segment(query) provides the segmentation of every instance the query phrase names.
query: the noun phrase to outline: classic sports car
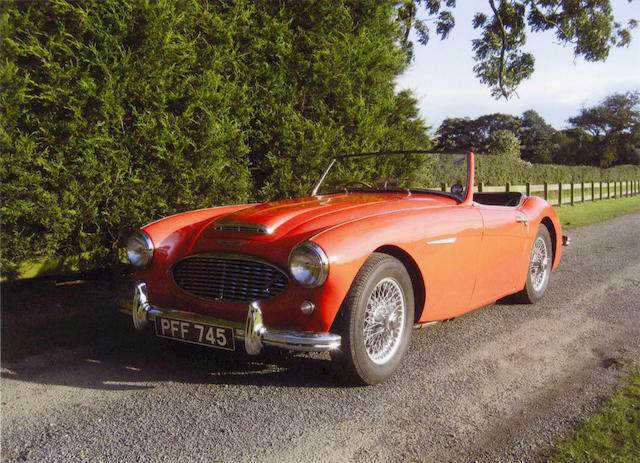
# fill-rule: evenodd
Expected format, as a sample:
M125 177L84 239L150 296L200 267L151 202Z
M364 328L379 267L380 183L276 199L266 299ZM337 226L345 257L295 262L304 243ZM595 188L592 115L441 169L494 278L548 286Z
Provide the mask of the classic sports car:
M132 319L138 330L153 325L157 336L226 350L237 350L242 342L248 354L259 354L265 345L296 351L327 351L345 378L359 384L373 384L384 380L395 371L408 347L414 322L423 324L449 319L513 293L529 304L544 296L551 272L560 262L563 237L555 210L543 199L518 193L474 193L474 153L443 156L453 169L460 169L460 181L448 191L399 186L399 179L376 175L376 166L385 166L383 156L426 152L415 151L359 154L334 158L308 197L257 204L219 207L177 214L146 225L128 241L127 256L136 269Z

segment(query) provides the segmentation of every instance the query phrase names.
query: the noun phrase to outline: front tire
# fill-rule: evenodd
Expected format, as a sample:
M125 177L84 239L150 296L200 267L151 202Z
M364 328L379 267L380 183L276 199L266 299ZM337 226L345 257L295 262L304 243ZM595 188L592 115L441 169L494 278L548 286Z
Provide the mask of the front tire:
M547 227L541 224L533 243L525 287L522 291L518 293L518 297L522 303L534 303L543 297L546 291L549 281L552 263L552 245L550 235Z
M414 318L414 299L411 279L404 266L397 258L381 253L373 253L365 263L356 277L342 307L336 323L336 330L342 337L342 344L340 350L332 353L332 358L339 368L345 379L355 384L375 384L385 380L394 373L401 361L409 345Z

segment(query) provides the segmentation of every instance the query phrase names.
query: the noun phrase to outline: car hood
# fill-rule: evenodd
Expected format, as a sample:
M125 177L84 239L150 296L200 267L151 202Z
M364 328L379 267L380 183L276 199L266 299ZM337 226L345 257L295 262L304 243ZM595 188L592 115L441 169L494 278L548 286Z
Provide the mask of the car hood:
M389 193L357 193L339 194L321 197L309 197L271 202L254 205L220 217L208 225L201 235L202 238L232 239L245 239L263 241L277 240L287 235L310 235L332 226L369 216L410 209L454 205L455 201L451 199L434 195L409 195L405 193Z

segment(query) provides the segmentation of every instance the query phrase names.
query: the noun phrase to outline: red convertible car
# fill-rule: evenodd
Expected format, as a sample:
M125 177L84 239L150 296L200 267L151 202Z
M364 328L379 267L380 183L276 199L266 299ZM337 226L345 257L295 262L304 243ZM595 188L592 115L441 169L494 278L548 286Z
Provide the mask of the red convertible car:
M551 273L560 262L563 237L555 210L543 199L518 193L474 193L474 153L437 156L448 160L449 168L460 170L460 181L448 191L407 186L421 179L398 179L386 176L385 157L423 151L353 154L334 159L308 197L256 204L227 206L181 213L146 225L128 241L127 255L136 272L132 319L137 329L153 326L157 336L227 350L245 349L250 354L259 354L265 345L296 351L327 351L343 376L354 383L373 384L387 379L397 368L408 347L413 325L450 319L516 292L523 301L533 303L544 295Z

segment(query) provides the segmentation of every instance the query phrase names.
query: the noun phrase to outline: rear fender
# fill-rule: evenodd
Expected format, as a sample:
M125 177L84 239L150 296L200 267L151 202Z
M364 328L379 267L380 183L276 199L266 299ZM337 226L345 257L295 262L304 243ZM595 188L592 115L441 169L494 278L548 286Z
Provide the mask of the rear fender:
M562 228L557 214L554 209L548 202L541 198L536 196L528 197L522 207L522 210L529 220L530 229L529 236L529 241L525 247L527 251L526 256L527 266L529 261L528 256L530 255L534 239L540 225L545 226L549 229L552 242L553 261L552 270L556 269L560 261L562 252Z

